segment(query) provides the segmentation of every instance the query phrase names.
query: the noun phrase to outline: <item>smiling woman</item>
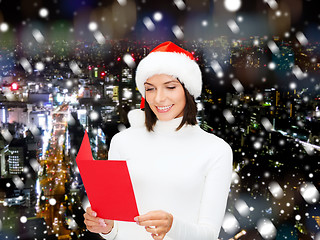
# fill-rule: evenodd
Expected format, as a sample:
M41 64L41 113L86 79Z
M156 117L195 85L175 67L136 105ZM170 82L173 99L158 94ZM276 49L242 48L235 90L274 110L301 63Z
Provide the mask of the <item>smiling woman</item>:
M117 221L101 218L89 208L84 216L86 225L89 231L99 233L106 239L123 240L131 239L148 240L192 240L196 239L209 240L218 238L225 210L232 174L232 151L229 145L221 139L202 130L196 122L197 107L194 100L201 94L202 82L200 68L194 60L192 54L170 42L165 42L157 47L146 57L137 66L136 83L141 94L145 99L145 107L144 111L138 109L130 112L129 119L131 127L117 134L112 138L108 156L109 160L126 160L131 178L140 216L135 216L136 223ZM143 116L143 124L134 123L130 117L133 111Z
M155 75L148 79L145 83L146 98L145 109L145 121L146 127L148 131L152 131L155 124L157 120L163 121L167 121L179 117L183 117L181 123L176 130L178 130L185 124L195 125L197 123L196 119L197 109L194 99L190 94L183 84L181 84L179 80L171 76L164 74L158 74L160 75Z
M158 120L162 121L166 121L171 120L175 118L183 116L184 108L186 103L184 90L180 82L176 79L168 75L162 74L151 76L145 83L146 100L152 111L156 116Z

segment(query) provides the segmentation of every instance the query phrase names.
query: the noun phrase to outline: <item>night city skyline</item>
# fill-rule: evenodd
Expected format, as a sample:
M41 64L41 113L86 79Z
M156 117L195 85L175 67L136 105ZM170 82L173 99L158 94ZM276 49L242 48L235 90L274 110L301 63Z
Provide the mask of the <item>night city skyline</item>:
M141 97L134 83L136 66L154 47L164 41L172 41L192 53L202 72L203 86L201 96L196 99L198 110L197 120L201 128L224 139L232 147L234 156L234 168L226 212L219 239L261 240L266 239L320 240L320 184L318 180L320 165L320 14L316 0L263 0L259 1L221 0L185 1L181 0L153 2L147 0L83 1L0 0L0 239L38 240L43 239L102 239L85 229L83 214L89 203L75 160L84 132L88 132L94 160L107 160L110 141L113 135L131 126L126 115L132 109L139 108Z

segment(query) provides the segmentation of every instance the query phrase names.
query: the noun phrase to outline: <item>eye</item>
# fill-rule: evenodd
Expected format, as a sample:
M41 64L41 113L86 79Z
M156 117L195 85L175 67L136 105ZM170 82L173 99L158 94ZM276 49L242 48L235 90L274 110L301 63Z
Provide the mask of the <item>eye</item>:
M175 89L177 87L174 86L170 86L172 87L166 87L169 89Z
M153 88L149 88L145 89L145 91L150 91L155 89Z

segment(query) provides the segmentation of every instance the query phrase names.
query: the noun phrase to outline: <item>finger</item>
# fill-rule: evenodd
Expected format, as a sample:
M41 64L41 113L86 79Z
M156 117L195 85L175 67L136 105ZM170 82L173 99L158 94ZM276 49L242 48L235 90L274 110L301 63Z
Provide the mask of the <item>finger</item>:
M87 213L92 216L95 217L97 216L97 213L94 211L93 211L91 207L87 207L86 210Z
M87 213L86 213L83 215L85 219L99 223L104 223L104 220L103 219L98 217L94 217Z
M160 227L155 227L157 228L153 227L145 227L146 231L150 233L160 235L158 234L163 234L164 232L164 228Z
M110 227L110 225L106 225L106 224L102 226L102 225L96 223L96 222L85 220L84 223L85 223L88 230L94 232L99 232L97 233L104 232L109 232L110 230L111 225Z
M88 221L92 222L92 224L95 223L93 224L99 225L105 227L107 226L107 223L103 220L105 219L90 217L92 216L87 215L86 217L85 215L85 220Z
M94 226L90 226L86 228L91 232L98 233L100 233L106 231L105 228Z
M165 221L161 220L144 220L146 221L142 221L138 223L140 226L156 226L154 227L160 226L165 224Z
M93 221L87 220L86 220L84 222L86 225L87 226L93 227L98 226L96 227L101 227L103 226L99 223Z
M164 235L161 235L153 234L151 235L154 240L162 240L164 237Z
M86 226L87 229L89 229L96 226L96 224L90 221L86 221L86 219L84 222Z
M134 218L135 221L140 222L148 220L152 220L163 219L167 216L161 211L153 211L149 212L143 215L138 216Z

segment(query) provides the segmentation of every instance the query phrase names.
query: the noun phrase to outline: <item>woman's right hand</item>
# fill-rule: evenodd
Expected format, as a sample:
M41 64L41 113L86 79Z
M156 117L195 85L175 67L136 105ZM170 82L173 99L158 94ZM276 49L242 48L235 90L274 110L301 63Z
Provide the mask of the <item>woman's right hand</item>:
M97 213L92 210L90 206L86 209L86 213L84 215L84 219L85 217L84 223L85 223L87 228L90 232L108 234L106 233L110 233L114 226L114 222L115 221L111 220L104 219L97 217Z

